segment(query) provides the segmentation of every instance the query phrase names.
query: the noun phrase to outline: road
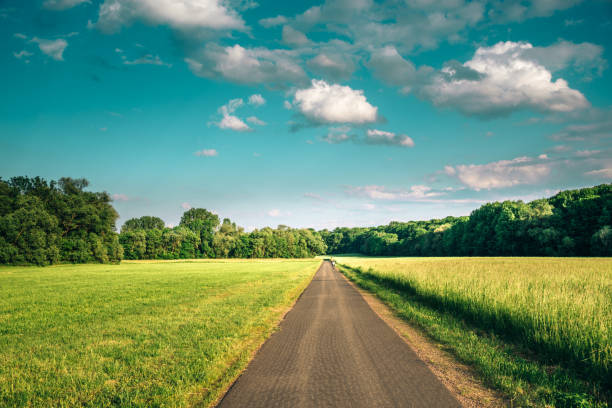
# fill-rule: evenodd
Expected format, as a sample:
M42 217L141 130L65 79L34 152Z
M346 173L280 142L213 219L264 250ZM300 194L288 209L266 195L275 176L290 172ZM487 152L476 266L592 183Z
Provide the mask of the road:
M430 408L461 407L457 401L397 333L376 315L358 292L326 260L317 272L313 280L280 325L280 330L272 335L217 406L221 408L240 407L416 407Z

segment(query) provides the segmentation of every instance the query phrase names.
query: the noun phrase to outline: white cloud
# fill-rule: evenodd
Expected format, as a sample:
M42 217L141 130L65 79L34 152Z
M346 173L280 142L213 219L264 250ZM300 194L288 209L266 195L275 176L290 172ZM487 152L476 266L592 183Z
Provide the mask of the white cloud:
M267 214L271 217L277 217L281 216L281 211L278 209L273 209L269 211L268 212Z
M378 108L373 106L369 103L361 90L354 90L347 86L343 86L335 84L330 85L326 81L313 79L309 88L296 90L292 105L299 110L307 119L315 123L322 124L342 123L359 124L363 124L375 122L378 118L377 112Z
M250 131L251 129L246 123L239 118L235 116L231 115L223 116L222 120L218 123L218 127L222 129L227 129L244 132L245 131Z
M293 47L300 47L305 46L311 44L311 41L307 38L305 34L295 29L288 25L284 25L282 32L282 41L286 44Z
M117 53L121 53L125 52L123 50L119 48L115 48L114 52L115 51Z
M414 142L409 136L386 131L379 130L375 129L368 129L366 132L366 137L365 142L369 144L373 144L390 145L404 147L414 147Z
M366 197L373 200L394 201L437 201L436 197L444 195L446 193L439 191L435 191L430 187L423 185L414 185L407 189L389 189L383 186L375 185L367 185L369 186L350 187L346 190L347 194Z
M43 2L43 7L50 10L63 10L71 8L84 3L91 3L91 0L47 0Z
M186 210L188 210L192 208L192 207L189 202L185 202L181 204L181 207Z
M21 33L15 33L13 36L16 38L22 39L24 40L28 38L27 36Z
M544 160L548 159L548 155L546 154L540 154L538 157L538 159Z
M266 102L266 101L261 94L254 94L249 97L248 102L251 105L253 105L257 107L264 105Z
M121 27L130 25L135 21L141 20L151 25L167 25L175 29L182 30L201 28L217 30L228 29L244 29L244 23L241 17L233 10L226 6L226 2L219 0L105 0L99 10L98 20L94 25L103 32L110 33L119 31Z
M220 77L233 82L248 84L264 83L270 86L280 88L287 87L287 84L303 83L307 78L305 73L296 60L298 54L289 50L271 50L264 48L245 48L237 44L230 47L222 47L210 43L184 60L195 75L210 78Z
M586 175L591 176L599 177L605 179L612 179L612 167L608 168L605 168L597 170L590 171L585 173Z
M278 16L269 18L267 18L259 20L259 24L264 27L267 28L286 24L289 20L287 18L281 15Z
M577 44L566 41L558 41L557 43L547 47L533 47L524 51L524 56L538 62L553 72L559 71L572 66L577 72L593 71L599 76L607 66L607 62L603 58L603 47L601 46L586 42Z
M153 56L152 54L148 54L134 60L125 60L123 63L126 65L154 65L161 66L172 67L172 64L166 63L158 56Z
M247 117L246 121L255 125L264 126L267 124L267 123L261 120L254 116Z
M530 43L518 43L509 41L499 43L491 47L479 47L472 59L461 65L449 65L433 78L431 83L422 88L421 95L430 100L436 105L452 107L467 115L475 115L483 117L503 116L520 109L533 109L546 112L567 112L588 107L589 103L579 91L570 88L564 79L559 78L553 82L551 72L529 55L528 51L534 49Z
M221 106L218 111L222 116L221 122L215 123L220 129L227 129L244 132L245 131L251 131L252 129L241 119L233 114L236 110L244 105L244 101L240 98L230 100L227 104Z
M308 67L316 74L329 78L336 81L349 79L355 70L355 66L352 60L346 57L346 53L338 53L334 54L328 53L319 53L319 54L307 62Z
M286 100L283 102L283 106L284 108L289 110L292 109L292 103Z
M63 61L63 53L67 46L68 46L68 42L66 40L62 39L51 40L34 37L30 42L36 43L41 51L55 60L59 61Z
M448 175L457 178L461 183L474 190L491 189L510 187L525 184L534 184L541 181L551 173L551 166L548 164L534 161L534 159L527 157L520 157L510 160L502 160L481 165L469 164L471 165L446 166L444 171Z
M218 154L217 150L213 149L202 149L204 150L197 151L194 153L196 156L203 157L211 157L218 156Z

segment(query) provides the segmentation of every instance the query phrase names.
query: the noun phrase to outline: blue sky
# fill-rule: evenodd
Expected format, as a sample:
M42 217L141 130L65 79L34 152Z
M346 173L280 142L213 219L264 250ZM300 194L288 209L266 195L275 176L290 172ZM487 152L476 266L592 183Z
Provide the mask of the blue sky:
M92 189L109 191L122 221L140 215L159 215L170 225L177 224L185 207L205 207L249 229L284 224L297 227L333 228L467 214L486 201L510 199L530 200L551 195L559 190L609 183L612 177L612 4L608 1L551 0L518 2L445 0L329 0L322 2L273 2L246 0L63 0L24 1L0 0L0 45L2 96L0 103L0 177L27 175L56 179L63 176L88 178Z

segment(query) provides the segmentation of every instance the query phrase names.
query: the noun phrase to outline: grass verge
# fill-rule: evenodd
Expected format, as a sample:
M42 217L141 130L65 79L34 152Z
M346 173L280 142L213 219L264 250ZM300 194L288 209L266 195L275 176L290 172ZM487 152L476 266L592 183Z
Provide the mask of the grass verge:
M431 293L423 294L409 279L398 283L394 276L371 269L365 270L355 264L369 264L361 259L339 260L341 271L350 279L363 288L375 294L402 318L420 329L428 336L441 344L460 361L473 367L487 385L499 390L508 396L511 406L548 407L607 407L609 403L609 395L600 383L585 380L574 371L549 361L545 362L535 357L533 351L516 341L510 341L489 328L484 329L470 319L466 319L454 310L447 309L444 302L432 302ZM377 268L383 268L385 263L380 263Z
M120 265L75 265L40 268L28 267L0 267L0 406L128 406L132 407L191 406L211 406L246 366L255 352L276 328L279 321L313 277L320 260L299 260L163 262L125 262Z

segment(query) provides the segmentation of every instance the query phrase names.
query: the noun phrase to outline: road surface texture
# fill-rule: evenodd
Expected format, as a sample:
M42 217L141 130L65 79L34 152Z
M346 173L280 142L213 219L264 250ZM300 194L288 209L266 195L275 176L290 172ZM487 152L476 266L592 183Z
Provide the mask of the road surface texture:
M242 407L254 408L259 407L414 407L432 408L460 407L458 402L403 340L373 312L361 295L326 261L321 266L313 280L280 325L280 330L272 335L218 405L219 408Z

